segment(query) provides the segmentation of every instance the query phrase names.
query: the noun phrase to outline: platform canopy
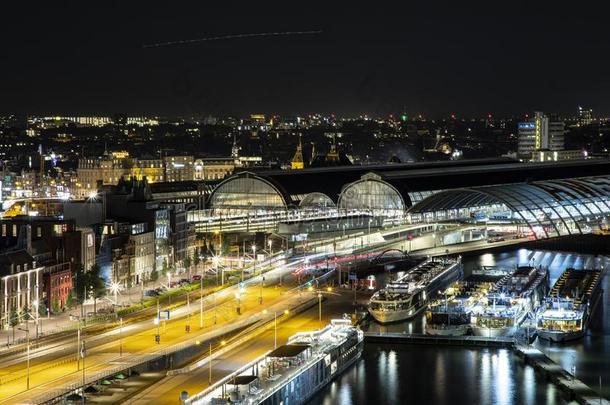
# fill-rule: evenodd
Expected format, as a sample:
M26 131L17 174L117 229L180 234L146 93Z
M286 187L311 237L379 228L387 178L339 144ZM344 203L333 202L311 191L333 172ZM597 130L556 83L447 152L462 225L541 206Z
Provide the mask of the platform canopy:
M513 218L524 222L533 230L536 236L547 237L587 233L593 228L599 228L610 215L610 176L598 176L568 179L539 181L528 183L520 183L446 190L429 196L407 210L410 215L436 216L440 213L455 212L466 209L475 209L479 207L500 206L510 210Z

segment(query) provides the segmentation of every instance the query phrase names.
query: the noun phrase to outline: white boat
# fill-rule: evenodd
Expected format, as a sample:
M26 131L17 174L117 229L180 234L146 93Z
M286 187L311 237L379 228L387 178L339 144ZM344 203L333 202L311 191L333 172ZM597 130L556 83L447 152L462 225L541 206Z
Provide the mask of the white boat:
M336 319L321 330L298 333L289 338L288 343L275 349L245 365L199 393L184 400L184 405L267 405L284 404L299 405L307 403L313 395L357 361L361 355L364 343L364 336L362 331L352 325L350 320Z
M581 338L585 334L593 311L599 300L601 290L600 286L601 270L584 270L566 269L554 285L547 299L536 315L537 334L540 338L554 342L562 342Z
M483 299L472 309L472 331L474 335L487 337L512 336L527 316L538 308L548 288L548 273L546 269L525 266L517 268L512 274L501 279Z
M412 318L425 308L429 300L435 296L438 291L445 288L462 277L463 273L461 258L456 259L450 258L435 258L429 259L406 272L404 276L393 282L388 283L385 288L377 292L372 296L368 308L370 314L380 323L388 323L400 321Z

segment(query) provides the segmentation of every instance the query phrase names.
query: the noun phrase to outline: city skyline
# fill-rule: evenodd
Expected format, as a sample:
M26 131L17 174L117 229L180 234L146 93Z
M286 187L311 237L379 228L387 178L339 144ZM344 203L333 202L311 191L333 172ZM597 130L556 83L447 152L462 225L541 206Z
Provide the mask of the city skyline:
M8 113L90 115L121 113L189 116L194 114L243 115L252 112L287 115L317 111L347 116L383 116L405 110L409 115L446 116L454 113L460 116L519 116L534 109L568 114L581 104L601 115L608 115L610 107L604 96L610 89L605 73L610 65L603 29L603 8L582 9L575 18L570 7L518 4L511 8L445 5L415 6L377 5L369 9L313 4L297 11L267 4L231 8L227 5L183 6L169 10L153 6L113 4L103 7L62 5L40 6L28 11L19 5L9 5L11 17L2 28L2 44L10 58L0 69L1 111ZM228 36L247 37L149 48L148 44ZM258 36L267 32L316 31L316 35Z

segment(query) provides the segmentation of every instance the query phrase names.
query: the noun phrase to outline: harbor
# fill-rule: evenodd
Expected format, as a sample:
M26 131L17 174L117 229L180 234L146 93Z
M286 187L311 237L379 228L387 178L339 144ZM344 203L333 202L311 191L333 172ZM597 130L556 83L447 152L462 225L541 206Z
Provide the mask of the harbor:
M375 394L390 400L413 394L411 379L420 377L412 374L409 364L422 364L417 369L436 382L448 395L461 385L470 384L471 391L462 397L466 403L535 404L543 402L561 404L609 404L598 392L605 392L607 381L604 371L578 362L591 357L574 355L574 348L596 343L597 316L604 316L602 310L592 317L589 329L576 346L550 344L535 338L535 322L523 323L531 334L524 334L522 329L510 336L452 336L427 334L427 310L420 310L415 316L401 322L379 324L367 313L366 308L372 294L363 289L354 297L349 289L338 288L336 293L325 296L312 311L320 312L321 326L302 328L286 338L285 345L273 346L255 344L268 348L247 362L218 371L216 361L211 365L219 376L211 386L200 390L188 389L189 396L185 403L200 404L249 403L267 403L267 393L289 386L292 379L300 375L323 356L320 352L303 348L325 334L325 327L333 317L351 312L351 318L362 331L362 355L341 370L339 366L331 377L321 374L320 382L309 387L290 403L367 403L363 399ZM481 263L491 259L488 254L464 259L465 279L472 283L468 288L448 292L455 296L444 295L441 290L427 304L441 307L461 293L479 300L481 294L508 277L512 276L520 263L547 262L549 283L555 285L565 268L606 268L610 263L604 258L571 255L554 252L516 251L510 255L510 263L499 263L483 269ZM368 375L381 377L389 389L383 393L367 383L362 385L364 369ZM422 392L411 398L422 403L452 403L448 397L433 398ZM172 378L190 378L190 374L207 375L206 366ZM383 371L392 364L397 365L398 360L407 367L398 367L395 372ZM494 274L492 278L481 278L480 270ZM469 370L464 374L451 374L451 369ZM511 401L506 401L504 390L511 392ZM461 282L446 284L455 289ZM378 288L382 288L383 280L378 278ZM287 390L282 398L289 398ZM310 340L303 343L303 336ZM356 299L356 308L351 299Z
M428 329L427 317L423 316L400 324L384 325L372 323L366 323L365 341L369 344L384 346L400 344L401 348L397 349L410 351L424 347L436 347L441 351L462 350L468 352L472 350L507 350L521 358L524 365L531 366L544 379L556 385L567 399L582 403L608 403L597 392L607 392L607 363L586 355L587 347L593 345L608 344L606 336L599 331L607 328L608 320L601 303L608 300L602 290L607 289L608 279L603 273L596 280L601 283L598 296L592 313L588 328L580 339L570 344L554 344L542 339L536 339L536 318L530 315L523 323L523 329L515 336L496 337L482 336L437 336L425 334ZM465 259L464 270L466 279L486 265L489 269L501 267L508 268L518 265L529 265L548 269L549 284L554 286L566 269L571 268L580 275L595 269L605 270L608 266L608 259L600 256L584 255L546 251L530 251L524 249L511 253L507 253L476 255ZM443 307L446 298L449 303L454 297L441 297L437 303L439 307ZM541 296L541 304L546 296ZM583 351L579 356L575 353ZM528 339L533 343L528 345Z
M365 403L357 397L376 389L368 385L368 379L362 379L365 368L368 377L371 367L394 364L394 358L404 357L400 364L436 363L435 374L429 377L435 380L448 373L450 368L457 367L472 369L473 377L452 375L462 382L454 383L442 378L438 383L449 393L454 385L469 384L473 387L472 403L531 404L543 403L572 404L597 404L607 405L608 401L597 394L608 389L606 376L601 369L596 376L584 373L591 368L579 363L572 365L564 360L568 358L573 362L589 358L585 356L566 355L574 352L574 346L550 345L535 337L535 322L524 322L530 333L523 333L525 329L509 336L478 336L474 335L454 336L426 334L427 320L426 311L419 311L417 315L401 322L378 323L364 310L372 294L358 291L356 319L364 332L362 358L318 387L305 403ZM497 259L511 261L498 263L483 269L481 263L497 258L487 254L464 259L465 279L478 281L468 288L452 292L456 295L468 291L467 295L479 299L477 288L484 286L484 291L513 275L515 266L524 262L546 264L548 283L554 286L566 267L581 269L606 268L610 263L606 258L540 251L535 252L522 250L509 254L498 254ZM201 400L212 393L239 403L233 393L246 389L254 403L264 403L264 394L268 373L259 374L264 365L276 361L272 351L266 351L256 359L226 375L211 387L191 397L187 403L209 403ZM397 373L409 372L402 368L389 375L388 370L378 369L379 377L389 384L389 390L378 395L398 398L402 389L401 381L409 381ZM335 315L349 310L350 292L340 291L340 297L325 296ZM511 390L512 399L490 397L485 388L498 383ZM593 321L604 315L602 310L592 317L591 329L577 345L581 346L598 340L592 338L598 325ZM442 305L455 298L438 293L428 305ZM519 273L533 274L533 279L539 278L541 273L533 264L526 271L522 265ZM279 385L286 383L283 377L294 374L283 372L275 383ZM450 404L449 396L436 402ZM491 278L482 277L482 273L494 274ZM455 288L459 284L449 282L450 288ZM528 290L528 282L524 282L524 291ZM363 389L356 381L367 384ZM378 278L379 288L384 281ZM412 385L407 383L405 389Z

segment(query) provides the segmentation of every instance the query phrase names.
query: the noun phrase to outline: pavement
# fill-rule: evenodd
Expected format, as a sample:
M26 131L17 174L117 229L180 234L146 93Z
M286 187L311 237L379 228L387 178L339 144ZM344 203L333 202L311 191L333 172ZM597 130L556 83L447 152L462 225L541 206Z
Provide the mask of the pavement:
M37 335L36 331L38 328L38 336L46 336L71 330L75 330L76 326L74 321L70 319L71 315L81 316L81 312L87 314L94 311L94 304L92 300L87 300L82 310L80 305L74 308L66 310L62 312L48 316L39 316L37 329L35 320L29 320L27 327L25 322L16 327L14 337L12 328L5 330L0 330L0 353L13 345L26 342L26 330L29 328L31 339L35 339ZM124 306L141 302L142 292L142 287L138 285L128 289L122 290L117 294L116 301L119 305ZM107 308L111 308L115 302L114 295L110 295L98 300L95 304L95 308L98 312ZM153 289L161 286L161 281L149 282L144 288L147 289Z
M208 338L207 333L223 334L237 327L236 320L252 317L272 303L286 299L297 294L281 294L288 290L271 286L263 287L263 305L259 304L260 289L248 288L241 294L239 304L243 315L237 315L236 308L238 304L232 287L219 291L216 306L210 297L204 299L204 326L199 330L199 301L191 302L190 309L185 306L173 311L171 319L155 326L151 320L139 322L93 336L85 336L87 350L86 359L86 375L92 376L116 369L126 359L137 360L137 356L151 355L156 352L168 349L171 345ZM27 371L25 361L25 354L21 352L3 356L3 361L0 367L0 403L24 403L55 390L81 383L82 377L76 359L77 336L74 334L32 351L30 358L30 390L26 392ZM154 338L158 330L161 336L161 343L156 346ZM188 322L191 326L191 333L186 333L185 327ZM187 318L186 313L194 314Z

